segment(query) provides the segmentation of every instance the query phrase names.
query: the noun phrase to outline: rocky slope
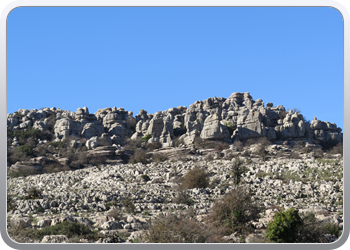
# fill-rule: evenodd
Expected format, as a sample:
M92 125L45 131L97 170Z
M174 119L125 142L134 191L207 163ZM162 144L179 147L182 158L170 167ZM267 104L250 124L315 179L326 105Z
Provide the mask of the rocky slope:
M191 156L190 161L167 161L159 163L139 164L121 164L93 166L80 170L15 178L8 178L8 193L14 197L15 210L8 212L9 221L14 224L22 224L28 227L40 228L67 220L82 223L91 227L106 235L94 240L81 240L85 242L137 242L145 232L148 222L160 214L177 213L193 208L199 221L209 214L214 203L235 187L231 170L236 157L229 161L222 158L211 161L205 161L203 156ZM335 224L341 229L343 224L343 192L343 163L340 155L328 155L328 159L316 159L305 153L301 159L273 158L267 161L262 161L258 158L251 156L246 164L248 171L242 176L243 186L247 186L252 191L254 200L265 208L259 220L252 222L258 231L265 229L268 222L272 219L277 207L296 208L302 213L314 211L318 219ZM209 172L211 186L204 189L197 188L185 190L194 203L190 205L174 203L178 194L176 180L184 175L196 166L202 166ZM129 213L124 210L124 219L116 220L108 215L108 211L113 210L114 206L124 208L122 201L126 198L130 199L135 204L135 214ZM31 187L36 187L42 191L42 199L25 199ZM46 236L41 242L69 241L67 237L60 237ZM240 153L233 149L227 149L222 152L227 155L234 153L245 159ZM245 239L248 243L257 234L253 234ZM290 148L279 148L288 152ZM273 145L267 149L274 151Z
M301 213L314 212L317 218L335 225L342 231L343 169L342 146L343 135L336 124L318 120L308 121L297 111L287 110L281 105L274 107L272 103L265 104L261 99L254 101L249 93L234 93L228 98L209 98L203 101L197 101L188 108L183 106L149 114L144 110L134 117L132 112L117 107L98 110L95 114L90 114L87 107L79 108L74 112L54 108L37 110L22 109L7 115L7 150L8 196L13 199L8 201L8 227L10 231L17 227L42 229L65 221L78 222L97 232L95 236L73 239L68 235L48 235L34 240L30 237L14 238L22 242L94 242L103 243L142 242L150 220L154 220L159 214L180 213L193 209L198 221L203 221L210 213L214 203L238 186L232 168L237 159L241 159L247 169L241 177L239 186L246 186L253 194L252 199L264 208L259 220L251 221L255 229L255 233L243 238L244 242L253 242L256 237L260 237L276 211L280 208L297 208ZM210 175L210 186L206 188L196 188L179 191L179 182L188 172L198 166L203 167ZM227 241L236 242L241 239L234 235L225 235ZM179 195L187 196L187 202L179 202ZM123 215L112 216L120 208ZM39 192L37 197L29 195L33 192ZM329 241L335 241L335 237L327 236ZM332 151L321 151L330 148L337 145Z

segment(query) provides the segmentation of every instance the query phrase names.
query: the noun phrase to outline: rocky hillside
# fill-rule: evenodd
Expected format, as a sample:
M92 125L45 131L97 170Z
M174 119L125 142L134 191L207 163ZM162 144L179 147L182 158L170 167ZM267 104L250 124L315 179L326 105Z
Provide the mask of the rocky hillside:
M183 145L189 147L200 141L208 142L213 141L231 143L239 141L244 142L250 139L265 137L276 145L286 142L293 144L297 141L326 148L330 148L342 141L341 129L333 123L323 122L315 118L312 122L306 121L299 112L291 110L287 112L283 106L274 107L272 103L265 104L261 99L254 101L249 93L239 93L235 92L228 99L215 97L202 101L197 101L187 108L182 106L150 114L141 109L139 114L134 117L132 111L127 111L122 108L107 108L99 110L94 114L90 114L87 107L79 108L74 112L53 108L45 108L38 110L32 110L22 109L12 114L7 114L8 142L8 173L17 172L24 168L39 172L49 163L54 163L73 169L81 168L87 162L82 161L89 155L80 156L80 161L75 151L90 150L91 155L95 158L106 158L114 163L127 162L133 152L125 152L122 148L128 140L143 141L161 148ZM67 147L72 148L74 152L69 153L59 150ZM102 151L96 148L100 146L105 146ZM45 158L32 159L41 156Z
M261 99L254 101L248 93L234 93L228 98L209 98L203 101L197 101L188 108L182 106L150 114L143 110L136 116L122 108L105 108L91 115L86 107L77 109L76 113L59 109L21 110L7 115L8 233L17 242L93 242L102 243L149 242L278 242L275 238L266 235L275 213L281 213L291 208L297 209L303 221L302 225L297 231L297 242L331 242L339 238L343 223L343 187L342 132L335 124L318 120L308 121L296 110L286 111L283 106L274 107L272 103L264 104ZM240 211L239 214L222 216L220 211Z
M306 154L300 159L281 158L264 161L256 157L242 157L240 153L232 149L225 149L226 153L230 151L236 152L236 157L230 159L204 160L202 156L189 156L188 161L165 161L160 163L107 165L93 166L80 170L13 178L8 179L8 191L12 199L8 218L12 235L15 240L26 242L102 242L106 243L139 242L147 242L147 228L161 215L180 214L191 210L195 220L204 225L208 225L205 219L212 211L213 205L237 187L246 187L251 190L252 200L263 208L257 218L248 222L255 228L249 233L242 234L235 232L220 236L220 242L264 242L264 233L269 222L273 219L273 215L282 208L297 208L301 214L314 213L317 220L323 225L327 223L335 226L337 231L343 228L343 176L343 163L340 155L324 154L328 159L316 159ZM92 236L50 236L45 229L65 221L77 223L85 225L98 235ZM202 167L208 175L208 185L204 188L180 188L185 176L196 167ZM29 238L14 232L15 225L20 226L26 230L41 230L49 235ZM246 168L238 185L233 170L238 158ZM325 235L329 242L336 240L335 236ZM287 152L290 148L280 146L280 150ZM275 151L272 145L267 150Z

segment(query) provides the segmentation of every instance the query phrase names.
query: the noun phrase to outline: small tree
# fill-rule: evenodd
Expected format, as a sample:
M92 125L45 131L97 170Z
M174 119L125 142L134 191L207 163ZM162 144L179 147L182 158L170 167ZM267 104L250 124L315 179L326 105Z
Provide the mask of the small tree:
M231 172L233 176L234 182L235 186L236 185L240 184L242 176L242 174L243 174L247 171L247 167L245 165L244 167L244 162L239 158L237 156L233 162L233 164L231 168Z
M277 211L275 215L273 220L268 223L267 228L266 238L272 241L279 243L294 243L298 242L298 232L299 228L303 226L303 219L299 216L299 212L293 208L286 210L284 208L280 211Z

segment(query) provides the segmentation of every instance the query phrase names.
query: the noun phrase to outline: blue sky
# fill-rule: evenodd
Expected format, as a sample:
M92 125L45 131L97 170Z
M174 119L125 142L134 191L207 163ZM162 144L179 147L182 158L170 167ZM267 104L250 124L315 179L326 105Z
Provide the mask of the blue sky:
M324 7L149 7L23 7L12 10L7 19L7 113L12 113L20 109L39 109L43 107L53 107L70 110L75 112L77 108L87 106L91 114L105 107L122 107L137 114L141 108L151 113L179 106L188 106L196 101L216 96L228 98L232 92L250 92L254 100L258 99L288 108L299 108L307 119L316 118L336 123L342 129L343 117L343 18L336 9Z

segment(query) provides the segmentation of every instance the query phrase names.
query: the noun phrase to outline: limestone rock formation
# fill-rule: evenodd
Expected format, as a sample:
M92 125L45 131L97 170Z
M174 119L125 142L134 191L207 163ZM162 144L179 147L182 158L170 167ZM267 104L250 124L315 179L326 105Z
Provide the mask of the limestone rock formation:
M335 144L343 140L342 130L332 123L315 119L309 124L299 112L288 111L281 105L274 107L273 103L267 103L265 108L262 99L253 100L249 92L243 93L233 92L229 98L215 97L193 103L188 108L184 106L174 107L164 111L159 111L153 114L149 114L142 108L134 118L132 112L117 107L100 109L94 114L90 114L87 107L79 108L75 112L53 108L44 108L40 110L19 109L16 113L7 115L7 124L8 130L24 130L32 126L42 131L48 131L54 135L56 141L71 137L87 139L86 145L92 149L99 145L97 139L106 133L111 144L124 145L125 139L129 137L134 140L150 135L148 142L161 142L163 147L174 146L174 138L179 138L187 145L193 144L198 137L207 140L225 140L226 142L243 141L251 138L266 137L273 141L303 140L312 144L316 143L324 145L329 144ZM19 143L14 140L12 144L17 147Z

